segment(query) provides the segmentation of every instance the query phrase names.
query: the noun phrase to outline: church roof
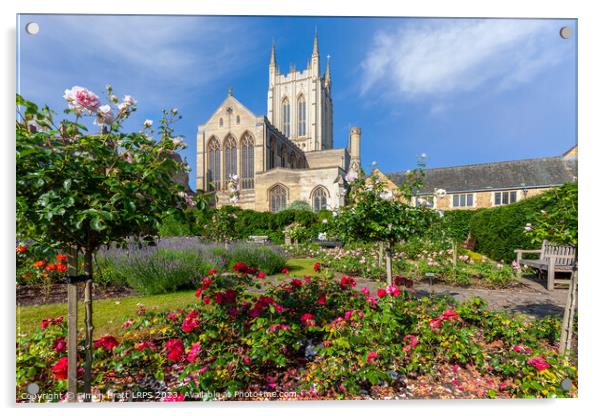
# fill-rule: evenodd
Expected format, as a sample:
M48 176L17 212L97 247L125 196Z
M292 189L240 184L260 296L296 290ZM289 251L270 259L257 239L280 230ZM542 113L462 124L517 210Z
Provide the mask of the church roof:
M441 188L451 193L494 190L495 189L510 189L537 188L560 185L575 180L577 176L577 158L569 158L561 156L478 164L423 170L425 175L421 194L432 194L435 188ZM390 179L398 185L405 181L406 172L386 174Z

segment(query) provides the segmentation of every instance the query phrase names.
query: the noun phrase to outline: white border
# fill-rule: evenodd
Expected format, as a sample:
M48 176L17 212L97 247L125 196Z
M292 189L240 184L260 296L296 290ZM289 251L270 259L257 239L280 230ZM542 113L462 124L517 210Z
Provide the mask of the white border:
M550 414L581 413L598 404L601 369L599 356L601 323L597 297L601 296L602 270L599 260L600 236L600 187L597 182L602 133L600 127L601 109L599 105L601 65L600 61L601 19L594 8L595 2L548 1L542 2L527 2L523 0L488 1L468 0L425 0L413 2L329 0L280 1L276 0L167 0L161 1L103 0L95 2L77 2L66 0L43 1L22 0L9 4L0 4L3 35L1 96L3 101L2 122L3 129L2 152L4 172L2 183L4 232L0 252L2 256L5 308L4 319L6 335L2 344L4 363L1 389L4 406L11 406L14 399L14 279L14 149L15 37L16 13L195 14L276 15L280 14L317 15L477 17L520 17L579 18L579 69L580 195L580 223L587 226L581 226L579 322L580 336L579 359L579 400L527 401L431 401L394 403L384 402L326 402L267 403L203 405L165 406L158 404L144 407L144 413L163 414L185 407L187 414L196 411L220 414L292 414L353 412L362 415L375 409L390 414L423 413L504 414L526 411ZM106 407L85 409L89 414L104 414L115 411ZM64 414L81 413L82 409L54 408ZM37 407L24 410L46 413L52 409Z

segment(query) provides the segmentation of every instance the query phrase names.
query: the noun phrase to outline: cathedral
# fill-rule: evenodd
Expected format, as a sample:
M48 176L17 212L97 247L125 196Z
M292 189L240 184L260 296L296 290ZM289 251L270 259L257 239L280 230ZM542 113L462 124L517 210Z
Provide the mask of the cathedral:
M275 212L287 208L292 202L301 201L309 203L313 210L334 209L344 204L345 185L344 177L351 170L360 171L360 130L357 126L350 129L347 148L333 148L333 112L330 65L327 61L325 72L321 72L317 32L313 42L313 53L306 69L299 71L293 65L287 74L281 74L277 64L275 45L272 46L269 68L266 115L256 115L235 98L230 88L227 96L206 122L198 127L197 138L197 166L196 189L215 193L217 207L233 203L244 209ZM231 188L234 181L237 185L237 197L233 201Z

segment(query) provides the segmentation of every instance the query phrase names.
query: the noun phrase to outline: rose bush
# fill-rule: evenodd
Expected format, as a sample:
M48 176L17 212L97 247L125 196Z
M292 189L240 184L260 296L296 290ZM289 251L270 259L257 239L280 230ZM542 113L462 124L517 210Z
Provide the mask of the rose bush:
M140 306L137 316L125 321L121 334L105 335L95 340L94 392L133 393L153 392L152 399L161 394L189 400L207 398L202 392L264 391L269 390L295 391L302 397L354 398L378 396L381 391L409 391L406 387L422 385L449 382L458 397L466 397L470 379L463 384L455 378L447 380L448 374L472 374L474 385L484 384L467 397L573 397L577 387L569 391L561 390L560 381L568 377L576 386L576 371L556 350L559 328L557 319L533 321L486 309L486 303L477 297L460 305L447 298L414 297L411 279L397 278L392 285L375 290L354 288L354 278L295 277L267 286L263 293L257 293L261 271L242 263L236 263L231 274L212 271L202 279L190 307L170 312L147 312ZM36 333L18 340L18 397L33 380L48 391L65 392L61 360L64 356L61 338L65 336L64 322L47 318Z

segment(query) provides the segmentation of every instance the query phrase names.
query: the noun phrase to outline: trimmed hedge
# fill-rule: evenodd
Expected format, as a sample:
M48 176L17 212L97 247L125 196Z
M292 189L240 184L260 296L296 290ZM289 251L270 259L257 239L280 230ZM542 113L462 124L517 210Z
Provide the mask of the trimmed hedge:
M543 196L555 191L551 190L545 193L506 206L484 209L477 212L471 217L469 225L470 231L475 239L476 243L475 251L499 261L511 262L515 257L514 249L538 249L541 245L540 241L532 241L531 237L526 234L524 229L527 223L534 222L534 218L543 210L548 211L553 210L556 203L555 198L547 198ZM567 184L559 189L561 193L565 189L576 186L576 184Z
M465 241L468 236L470 229L470 223L474 215L484 210L483 209L469 210L455 210L445 211L444 215L440 224L436 226L441 226L447 235L456 241L461 242Z
M276 213L247 210L232 206L224 206L219 210L225 210L236 215L237 219L235 225L239 240L245 240L251 235L267 235L274 243L282 243L284 239L284 228L294 222L301 224L309 229L309 235L313 238L317 237L322 219L331 217L330 212L324 211L317 213L311 211L296 209L286 209ZM169 217L164 220L161 229L161 236L202 236L212 238L205 233L204 225L211 221L214 209L206 211L194 210L193 215L195 220L188 224L179 223L174 217Z

